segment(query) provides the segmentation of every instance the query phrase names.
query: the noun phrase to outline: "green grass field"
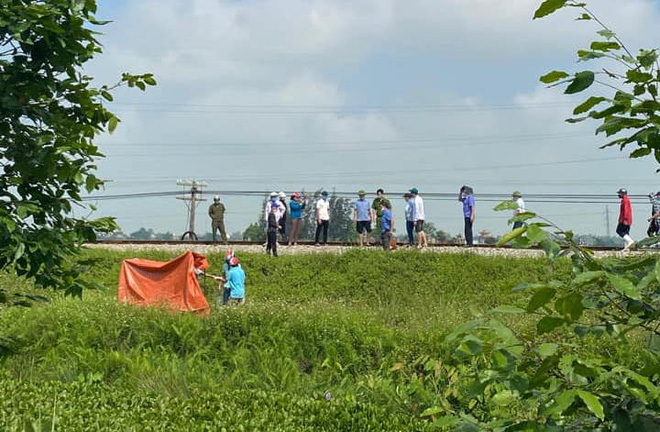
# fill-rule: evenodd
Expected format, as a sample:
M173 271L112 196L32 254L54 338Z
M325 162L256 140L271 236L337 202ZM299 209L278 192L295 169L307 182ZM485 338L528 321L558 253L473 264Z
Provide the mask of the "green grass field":
M254 430L283 431L324 430L443 430L441 424L429 422L422 412L442 399L459 405L467 402L464 383L456 378L455 347L445 342L445 336L458 326L504 303L522 303L526 297L510 293L514 284L548 279L551 271L545 260L408 252L350 251L344 254L283 256L278 259L246 254L240 257L247 274L247 305L234 308L214 308L208 317L133 307L116 303L116 288L121 260L137 256L165 261L173 256L166 253L118 253L91 249L86 255L96 260L90 276L107 287L106 292L86 292L83 300L55 296L51 305L0 310L0 340L6 346L0 355L0 430L143 430ZM532 322L520 317L524 315L494 315L520 332L533 332ZM25 282L4 275L0 282L7 289L31 289ZM219 271L222 255L210 255L211 271ZM584 349L617 350L602 341ZM566 261L556 270L567 277L571 267Z

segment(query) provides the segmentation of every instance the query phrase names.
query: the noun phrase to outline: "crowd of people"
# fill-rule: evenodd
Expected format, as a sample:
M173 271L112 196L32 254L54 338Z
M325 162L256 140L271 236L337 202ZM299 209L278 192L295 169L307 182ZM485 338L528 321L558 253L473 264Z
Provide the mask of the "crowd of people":
M297 192L291 194L287 204L287 195L283 192L271 192L265 207L264 215L266 228L266 252L278 257L278 244L297 245L299 240L303 217L303 212L307 206L307 197ZM372 234L375 230L376 242L382 245L385 251L396 245L393 241L394 221L392 213L392 202L386 197L383 188L378 188L374 200L369 200L365 191L360 189L357 193L357 198L353 203L353 220L358 236L358 246L367 246L372 244ZM424 228L426 219L423 199L417 188L413 186L403 197L405 205L404 211L408 247L424 248L428 246L428 240ZM316 223L314 241L315 245L325 245L328 240L328 232L331 221L331 211L328 191L322 191L319 198L312 204ZM475 219L475 198L473 188L464 184L458 192L458 201L462 203L464 222L464 236L467 247L474 246L473 226ZM627 190L623 187L617 191L620 201L620 210L616 232L624 240L624 250L630 249L635 243L630 234L632 223L632 209ZM224 243L228 241L224 222L225 206L216 195L208 213L212 221L212 235L215 243L218 231ZM660 230L660 191L649 195L652 206L647 235L657 235ZM514 205L512 222L514 230L523 227L523 221L515 217L527 211L521 191L515 191L511 194ZM290 219L291 231L287 237L287 219Z

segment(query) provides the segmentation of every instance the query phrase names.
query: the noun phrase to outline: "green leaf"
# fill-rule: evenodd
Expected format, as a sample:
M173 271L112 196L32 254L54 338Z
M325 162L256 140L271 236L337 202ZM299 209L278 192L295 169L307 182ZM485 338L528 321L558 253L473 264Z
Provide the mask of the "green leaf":
M549 233L540 228L537 224L530 224L527 231L526 236L532 243L537 244L542 242L548 237Z
M591 16L585 13L582 14L582 15L575 19L578 20L592 20Z
M582 303L583 297L582 295L576 292L573 292L557 300L555 304L555 310L567 319L571 321L575 321L579 319L584 311L584 307Z
M564 91L565 94L573 94L578 93L586 89L592 85L594 81L595 77L594 73L591 71L584 71L576 74L574 79Z
M554 343L544 343L539 346L538 351L542 359L544 359L551 356L555 354L558 348L558 345Z
M604 29L599 31L596 33L604 37L609 40L610 39L612 39L616 34L612 31L608 29Z
M437 414L445 411L445 409L441 407L435 406L428 408L421 413L420 416L425 417L433 416Z
M636 83L645 83L652 80L653 76L649 73L641 72L635 69L631 69L626 72L626 76L629 82Z
M581 285L594 282L594 281L602 279L606 274L604 271L589 271L578 274L573 280L574 285Z
M112 102L114 99L111 93L107 91L102 91L101 93L102 97L108 101Z
M637 60L641 66L645 68L645 69L649 69L653 67L654 63L658 60L658 54L656 50L653 50L640 50L640 55L637 56Z
M108 125L108 129L109 133L113 133L115 130L118 124L119 120L117 117L113 116L109 118Z
M590 411L597 417L602 420L604 419L604 410L602 405L597 397L591 393L581 390L577 390L577 394L582 400Z
M591 96L586 101L579 105L574 109L573 114L576 115L584 113L588 111L595 106L603 102L609 100L604 97L597 97Z
M630 153L629 157L632 158L638 158L648 156L652 151L653 150L647 147L642 147L644 148L639 148Z
M641 300L641 295L639 291L635 285L629 280L623 277L611 274L607 274L607 278L611 285L620 293L632 299L637 300Z
M560 415L564 413L574 402L577 395L577 390L566 390L560 395L555 399L555 405L550 409L551 413Z
M537 324L537 331L541 334L548 333L565 324L565 322L562 318L547 316L541 319Z
M586 61L601 58L606 56L606 54L599 52L584 50L579 50L578 49L577 54L579 58L579 61Z
M553 13L559 9L565 6L567 0L545 0L535 12L534 19L542 18L549 15Z
M492 210L497 211L514 210L518 208L518 204L515 202L511 200L507 200L500 203L495 207Z
M557 81L561 79L569 77L569 74L565 72L554 70L540 77L540 81L544 83L549 84Z
M526 311L531 313L535 311L546 304L555 296L556 292L555 288L545 287L536 291L528 303Z
M144 81L147 85L153 86L155 86L157 85L157 81L152 77L146 77L145 76Z
M483 341L475 336L471 335L466 335L461 342L460 347L459 345L459 350L465 353L470 355L474 355L478 354L483 351Z
M613 50L617 50L621 49L621 47L617 42L605 41L607 42L593 41L590 47L592 50L599 51L607 52Z
M505 245L515 238L522 235L527 229L526 225L515 229L501 237L499 241L498 242L498 246L502 246Z

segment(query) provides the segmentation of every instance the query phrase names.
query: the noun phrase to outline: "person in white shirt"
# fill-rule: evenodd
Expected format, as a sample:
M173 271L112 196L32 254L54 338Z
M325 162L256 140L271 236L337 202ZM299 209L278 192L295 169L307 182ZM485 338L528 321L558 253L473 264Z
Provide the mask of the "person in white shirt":
M418 189L414 187L408 191L412 194L413 210L413 219L415 230L418 236L418 248L423 248L428 247L427 237L424 231L424 226L425 216L423 199L419 195Z
M329 211L330 206L328 198L328 191L323 191L320 199L316 203L316 215L317 227L315 237L315 243L317 246L321 244L319 243L321 231L323 231L323 245L327 244L327 238L329 223L330 218Z
M514 211L513 215L514 217L526 211L525 206L524 200L522 198L522 194L518 191L514 191L512 195L512 200L517 204L517 208ZM519 228L523 226L523 221L515 221L513 225L513 229Z

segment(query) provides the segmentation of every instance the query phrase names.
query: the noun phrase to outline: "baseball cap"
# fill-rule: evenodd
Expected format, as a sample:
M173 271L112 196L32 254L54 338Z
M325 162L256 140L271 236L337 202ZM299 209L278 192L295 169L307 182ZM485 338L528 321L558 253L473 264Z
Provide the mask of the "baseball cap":
M616 192L619 194L626 194L628 193L626 188L621 188Z
M286 194L282 191L280 192L279 193L279 197L282 198L286 198Z
M413 194L418 194L418 189L415 187L412 188L408 191Z
M230 261L230 265L233 266L234 266L238 265L240 261L239 260L237 257L233 257Z
M324 191L320 194L323 196L328 196L328 192L326 191Z

